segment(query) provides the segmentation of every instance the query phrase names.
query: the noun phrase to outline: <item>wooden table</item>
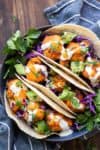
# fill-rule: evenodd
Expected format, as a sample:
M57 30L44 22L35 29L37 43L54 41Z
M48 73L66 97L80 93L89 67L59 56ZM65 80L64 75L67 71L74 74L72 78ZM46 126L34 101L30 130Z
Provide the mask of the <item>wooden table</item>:
M43 9L47 7L47 6L51 6L58 0L0 0L0 49L2 49L5 43L5 42L9 37L12 33L18 29L24 34L28 29L32 27L36 27L43 26L48 24L48 22L44 16L43 11ZM98 134L96 135L90 139L87 145L86 146L84 141L83 143L80 139L76 140L78 139L69 142L65 142L63 145L64 150L65 149L76 150L85 150L88 148L86 147L93 148L94 145L98 150L100 149L100 134ZM0 54L0 61L1 63L3 58ZM90 150L92 149L87 149Z

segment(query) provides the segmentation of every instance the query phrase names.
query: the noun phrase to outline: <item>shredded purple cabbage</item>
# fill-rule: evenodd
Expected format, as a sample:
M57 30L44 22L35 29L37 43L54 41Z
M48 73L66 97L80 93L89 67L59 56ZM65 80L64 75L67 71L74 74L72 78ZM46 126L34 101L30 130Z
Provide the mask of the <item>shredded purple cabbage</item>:
M90 82L91 87L94 88L99 89L100 87L100 83L92 84Z
M78 35L73 39L77 42L80 42L84 40L88 40L88 39L80 35Z
M28 59L38 56L39 55L32 52L29 53L25 55L25 58Z
M24 111L22 110L18 110L16 113L16 114L18 118L22 118L24 115Z
M54 88L50 88L53 93L56 93L56 90Z
M39 107L44 110L46 109L46 106L42 105Z
M41 45L40 44L36 46L36 51L42 54L43 52L42 48L41 50Z
M96 113L95 108L95 106L93 100L94 102L93 98L97 95L95 94L89 94L89 95L85 97L85 98L81 100L81 102L88 105L91 112L95 114Z
M42 54L43 54L43 50L41 48L41 43L40 43L36 45L34 49L38 52Z
M74 130L79 130L80 128L79 124L76 122L75 121L73 128L74 126Z
M94 55L94 47L93 49L91 45L90 47L90 50L87 52L86 57L87 58L88 57L92 57L93 59Z

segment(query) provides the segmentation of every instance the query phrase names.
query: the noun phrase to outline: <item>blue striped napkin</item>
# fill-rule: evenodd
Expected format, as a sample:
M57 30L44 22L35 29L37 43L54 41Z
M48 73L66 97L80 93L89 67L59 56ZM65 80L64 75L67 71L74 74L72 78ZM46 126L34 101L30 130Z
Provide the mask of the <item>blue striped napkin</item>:
M96 0L61 0L53 6L51 7L46 8L44 11L45 14L50 24L55 25L63 23L72 23L77 24L90 28L92 30L100 37L100 2Z

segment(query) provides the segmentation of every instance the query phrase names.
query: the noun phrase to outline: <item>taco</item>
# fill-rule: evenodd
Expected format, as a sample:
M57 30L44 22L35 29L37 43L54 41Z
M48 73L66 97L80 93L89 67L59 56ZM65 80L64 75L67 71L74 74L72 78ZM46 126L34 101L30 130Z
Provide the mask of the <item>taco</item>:
M34 91L32 86L32 89L31 89L25 85L22 81L16 78L15 78L7 81L5 95L5 102L6 110L10 118L12 118L17 124L20 128L22 130L33 137L34 137L38 139L46 138L48 136L52 134L58 134L64 131L69 131L69 130L73 132L71 129L71 128L73 124L73 120L67 117L66 118L66 113L63 115L62 116L63 112L59 113L59 110L55 111L56 109L53 109L46 99L45 97L45 100L37 94ZM52 106L56 107L56 106L55 102ZM37 93L39 92L36 89ZM59 109L58 107L56 108Z
M51 28L44 32L46 34L42 41L41 47L43 55L49 58L51 58L47 61L53 60L51 63L52 63L56 64L53 61L58 62L60 70L62 65L63 66L65 67L61 68L66 68L66 72L72 75L80 81L82 81L81 78L83 79L89 84L94 87L100 85L100 52L99 50L100 46L100 42L96 35L87 29L79 26L71 25L60 25ZM76 77L79 76L80 78L78 78ZM71 70L72 72L69 71ZM88 87L86 84L85 85ZM77 27L77 31L76 29Z
M21 67L23 68L24 72L23 77L20 78L17 74L17 76L20 80L21 78L25 80L25 82L27 82L35 87L48 97L54 102L55 102L61 107L65 110L73 114L75 114L75 112L82 112L85 110L85 106L81 101L87 94L87 92L83 92L79 89L72 85L66 80L61 75L60 77L58 70L56 73L50 66L48 67L47 63L42 63L45 62L40 60L42 59L38 56L34 56L34 57L28 60L25 66L22 67L21 64L16 64L15 66L16 70L20 75L20 68L22 71Z

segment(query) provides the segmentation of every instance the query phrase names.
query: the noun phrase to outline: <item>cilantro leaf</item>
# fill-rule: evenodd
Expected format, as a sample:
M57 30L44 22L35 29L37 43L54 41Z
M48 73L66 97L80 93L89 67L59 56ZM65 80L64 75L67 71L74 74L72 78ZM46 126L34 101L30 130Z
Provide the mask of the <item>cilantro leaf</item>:
M27 47L32 47L32 45L36 43L38 38L39 38L39 37L41 33L42 32L36 29L30 29L24 38L25 41L27 45Z
M14 75L15 67L14 69L14 65L17 63L18 59L22 64L25 63L25 58L23 57L26 52L30 51L30 47L31 49L32 47L35 43L37 43L39 37L41 33L42 32L36 29L30 29L25 36L22 36L20 31L19 30L14 33L8 40L6 43L6 44L3 50L4 53L10 56L6 61L5 63L7 66L7 70L4 76L5 79L7 76L11 76L10 77Z
M92 119L89 119L87 122L86 127L88 131L91 131L94 127L94 123Z
M94 103L96 107L97 112L99 112L100 114L100 88L97 92L96 96L94 100Z

